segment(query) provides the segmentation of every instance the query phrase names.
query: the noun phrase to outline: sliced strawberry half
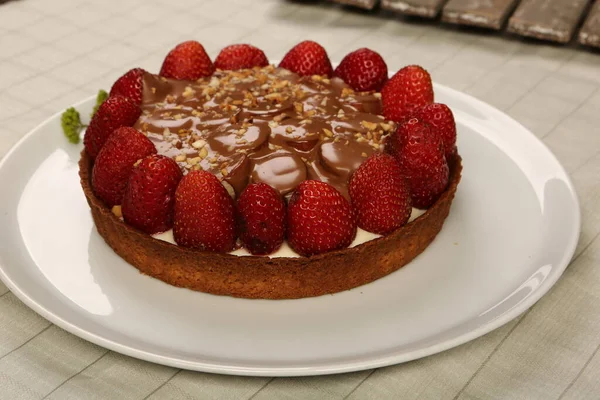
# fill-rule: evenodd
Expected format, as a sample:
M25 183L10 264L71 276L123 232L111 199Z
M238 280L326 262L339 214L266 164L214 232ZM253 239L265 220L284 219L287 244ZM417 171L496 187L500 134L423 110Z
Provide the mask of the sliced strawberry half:
M130 98L119 95L115 95L110 97L102 103L93 117L87 129L83 140L86 152L92 158L96 158L98 154L111 134L118 128L123 127L130 127L134 125L141 113L140 107Z
M145 135L133 128L129 127L122 127L116 129L106 142L95 161L92 173L92 187L96 195L101 199L110 207L121 204L126 185L135 163L151 154L155 154L156 150L155 146Z
M334 75L339 77L356 91L380 91L388 78L388 71L387 66L381 55L374 51L367 48L361 48L346 55L335 70Z
M287 69L302 76L321 75L331 76L333 72L332 65L325 49L320 45L313 41L303 41L292 48L284 57L280 63L279 67Z
M380 153L376 153L364 162L360 166L350 179L349 192L358 217L358 226L367 231L384 235L389 233L407 223L412 212L410 189L397 160L391 155Z
M235 205L227 191L215 175L205 171L190 171L180 182L175 195L175 207L173 232L176 243L185 247L224 253L233 250L236 238L235 219Z
M204 48L198 41L187 41L179 44L169 52L164 61L160 71L160 76L180 80L196 80L202 77L213 75L215 68Z
M143 159L133 170L129 177L123 197L122 208L122 214L125 222L140 230L149 234L153 234L166 231L172 228L173 220L175 193L178 184L182 177L182 171L173 159L161 155L153 154Z
M356 235L357 226L355 213L350 203L332 186L324 182L313 180L308 180L301 183L293 193L288 204L287 225L287 237L290 245L299 255L310 256L348 247L352 242Z
M235 44L223 48L215 60L215 67L222 70L235 70L266 66L270 63L263 51L256 47L248 44Z
M113 85L110 91L110 96L114 96L119 95L130 98L135 104L140 105L142 101L143 87L142 79L146 71L140 68L136 68L130 70L118 79Z
M383 113L386 118L398 122L402 122L413 115L423 106L433 103L434 99L433 87L430 75L426 70L419 66L412 65L403 68L394 75L384 86L381 92L383 109Z

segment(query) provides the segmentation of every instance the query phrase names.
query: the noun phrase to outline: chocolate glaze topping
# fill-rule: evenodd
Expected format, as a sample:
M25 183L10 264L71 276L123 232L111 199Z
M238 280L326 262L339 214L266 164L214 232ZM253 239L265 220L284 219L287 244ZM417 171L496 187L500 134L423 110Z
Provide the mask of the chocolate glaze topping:
M250 182L266 182L285 196L305 179L317 179L329 183L338 189L344 196L348 196L348 178L369 155L382 150L384 137L395 129L395 124L381 117L381 103L377 93L356 93L339 78L328 79L320 76L302 77L287 70L269 66L238 71L218 71L212 76L194 82L171 80L147 73L143 77L142 114L134 127L145 133L155 144L159 153L174 158L185 172L196 169L208 170L232 186L237 196Z

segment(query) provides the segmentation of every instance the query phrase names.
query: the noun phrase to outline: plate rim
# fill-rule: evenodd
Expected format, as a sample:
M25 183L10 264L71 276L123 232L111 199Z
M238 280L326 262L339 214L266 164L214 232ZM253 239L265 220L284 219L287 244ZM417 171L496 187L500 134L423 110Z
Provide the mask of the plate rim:
M570 176L551 149L530 130L507 114L493 106L468 94L438 83L434 83L434 88L443 90L449 95L472 104L487 113L492 113L511 123L516 124L529 134L548 155L562 173L572 196L575 215L574 223L575 233L570 238L560 262L556 264L552 274L548 276L536 290L523 301L504 313L484 324L440 342L426 346L416 350L392 352L384 356L373 355L350 361L333 361L325 365L302 367L295 366L289 367L246 367L239 365L228 365L224 363L189 361L175 357L170 357L125 345L82 328L60 317L30 297L19 288L5 272L4 268L0 263L0 278L13 294L35 312L59 327L85 340L110 350L139 359L172 367L203 372L232 375L280 377L325 375L351 372L388 366L402 363L428 356L453 348L482 336L508 323L536 304L557 282L573 259L581 233L581 210L579 198ZM63 111L59 111L44 120L15 143L0 160L0 171L14 153L18 151L20 146L44 126L61 115ZM73 104L74 108L92 100L96 96L90 96Z

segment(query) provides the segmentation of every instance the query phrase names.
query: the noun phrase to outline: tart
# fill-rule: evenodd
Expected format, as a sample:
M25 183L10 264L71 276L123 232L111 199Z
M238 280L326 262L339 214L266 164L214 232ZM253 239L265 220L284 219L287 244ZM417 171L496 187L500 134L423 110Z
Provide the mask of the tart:
M353 174L368 159L384 152L403 121L395 121L385 118L381 92L374 90L362 92L354 90L331 70L319 75L302 70L307 63L283 62L277 67L260 62L249 66L247 54L240 69L225 70L205 68L202 76L177 76L181 71L172 66L166 68L168 57L159 76L138 69L132 74L140 97L130 96L139 106L139 116L133 126L154 145L155 153L175 161L185 177L199 171L207 171L217 178L233 199L238 199L248 185L261 183L271 186L287 204L300 184L312 180L326 183L349 205L359 204L352 196L349 189ZM368 240L355 239L350 247L336 248L317 254L281 256L281 252L268 255L242 255L243 250L221 252L209 251L205 248L191 248L167 241L133 226L124 219L119 201L107 201L97 186L95 164L105 162L106 155L83 150L79 164L81 184L98 232L115 252L142 273L176 286L217 295L263 299L293 299L331 294L360 286L390 274L411 261L426 249L440 231L449 212L461 175L461 158L456 151L446 152L440 147L446 173L444 185L420 216L382 235L365 232L357 228ZM356 231L357 213L353 212L348 218ZM140 163L141 159L126 168L128 172ZM349 66L342 75L356 71ZM238 241L236 247L245 246Z

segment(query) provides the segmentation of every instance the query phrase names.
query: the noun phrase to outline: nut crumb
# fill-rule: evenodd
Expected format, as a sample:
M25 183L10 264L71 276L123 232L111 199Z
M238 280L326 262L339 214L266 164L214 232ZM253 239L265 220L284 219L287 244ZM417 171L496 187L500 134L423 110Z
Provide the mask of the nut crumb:
M114 205L111 210L113 214L119 218L122 218L122 209L121 205Z
M205 141L201 139L200 140L196 140L196 141L192 143L192 147L196 148L194 149L199 149L203 148L206 144L206 141Z
M370 122L362 120L361 125L365 128L369 130L376 130L377 128L377 123Z

